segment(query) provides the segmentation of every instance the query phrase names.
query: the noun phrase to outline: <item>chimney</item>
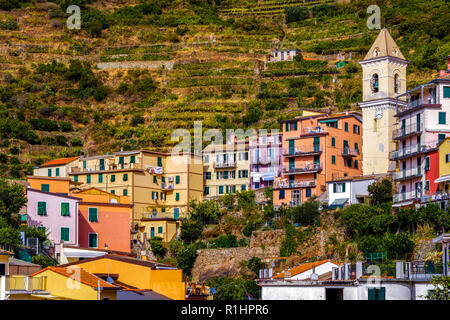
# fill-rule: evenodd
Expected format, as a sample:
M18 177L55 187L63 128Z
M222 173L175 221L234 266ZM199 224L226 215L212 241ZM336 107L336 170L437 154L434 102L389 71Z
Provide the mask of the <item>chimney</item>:
M446 57L447 61L447 70L441 70L440 73L440 78L445 78L450 76L450 55Z

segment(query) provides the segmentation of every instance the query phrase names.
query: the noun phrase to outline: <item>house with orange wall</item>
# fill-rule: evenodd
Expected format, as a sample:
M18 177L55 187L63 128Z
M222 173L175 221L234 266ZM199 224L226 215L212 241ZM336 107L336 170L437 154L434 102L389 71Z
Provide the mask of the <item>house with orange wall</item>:
M275 207L285 206L296 206L306 201L313 196L318 196L326 191L326 181L332 180L342 177L361 175L362 171L361 167L362 133L361 129L362 123L361 113L351 112L332 114L324 112L308 112L306 116L283 121L283 137L282 176L274 181L273 199Z
M78 203L79 221L79 246L87 248L103 248L117 251L130 252L132 213L133 204L130 204L130 197L126 196L120 196L95 188L91 188L78 191L74 191L72 195L82 200Z

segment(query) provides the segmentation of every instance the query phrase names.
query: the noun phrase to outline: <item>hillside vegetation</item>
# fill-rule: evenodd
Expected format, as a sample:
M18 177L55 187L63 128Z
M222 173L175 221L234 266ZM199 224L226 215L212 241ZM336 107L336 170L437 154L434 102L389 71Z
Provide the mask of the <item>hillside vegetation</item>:
M302 1L291 1L276 13L256 14L250 10L262 5L256 1L212 0L103 1L83 0L38 1L0 0L0 62L2 70L0 77L0 175L15 178L31 173L32 167L50 158L139 148L166 150L176 142L169 139L174 128L193 128L193 121L202 121L203 128L234 128L241 127L280 128L280 121L301 114L300 107L337 110L357 110L357 102L361 100L361 70L357 61L363 59L379 30L367 30L367 6L376 3L381 7L382 27L388 27L410 64L407 87L432 79L444 65L444 58L450 53L449 36L450 11L446 1L405 0L395 1L351 1L345 5L323 0L303 6ZM295 61L272 64L263 62L274 46L300 49L303 55ZM82 30L68 30L66 26L68 4L81 6ZM340 51L349 63L343 68L336 68L336 56ZM237 15L229 13L229 9L248 8ZM264 5L280 6L277 1L265 1Z

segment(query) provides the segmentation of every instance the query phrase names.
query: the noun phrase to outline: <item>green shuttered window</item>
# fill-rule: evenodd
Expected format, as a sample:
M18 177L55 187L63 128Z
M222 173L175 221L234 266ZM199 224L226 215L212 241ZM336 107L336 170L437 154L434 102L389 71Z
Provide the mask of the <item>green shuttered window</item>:
M69 241L69 233L70 229L66 227L62 227L61 230L61 240L64 241Z
M40 215L47 215L46 206L46 202L38 202L38 210L37 214Z
M88 216L89 222L98 222L98 208L89 208Z
M70 216L70 204L68 203L61 203L61 216Z

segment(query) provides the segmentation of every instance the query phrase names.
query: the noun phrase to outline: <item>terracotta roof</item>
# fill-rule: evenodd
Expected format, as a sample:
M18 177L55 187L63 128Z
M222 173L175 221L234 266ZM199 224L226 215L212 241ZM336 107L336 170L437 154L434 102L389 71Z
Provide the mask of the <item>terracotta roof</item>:
M100 286L104 289L119 289L118 287L109 283L79 267L70 267L72 268L64 267L47 267L31 275L33 277L45 271L49 270L64 276L67 277L72 277L72 279L77 280L81 283L88 285L97 289L98 285L98 281L100 280ZM78 274L75 272L79 272L79 280L77 279Z
M305 263L280 273L274 276L273 278L283 278L285 277L285 273L288 272L290 273L290 277L300 274L315 267L319 266L327 262L329 262L334 263L334 262L328 259L324 260L318 261L313 262Z
M43 164L38 167L42 167L55 166L61 165L64 165L69 163L73 161L78 159L80 157L71 157L69 158L64 158L54 159Z
M159 263L155 261L143 260L127 256L123 256L114 254L108 254L101 256L92 258L84 259L83 260L70 263L61 266L66 267L74 265L81 264L92 261L103 259L109 259L137 265L145 266L146 267L150 267L151 269L164 268L177 269L171 265Z
M363 60L368 60L373 58L389 56L398 58L404 60L406 60L402 53L387 29L385 28L380 31L380 32L372 46ZM376 57L374 53L376 48L380 54Z
M13 252L1 249L0 250L0 255L12 255L13 257L14 253Z

